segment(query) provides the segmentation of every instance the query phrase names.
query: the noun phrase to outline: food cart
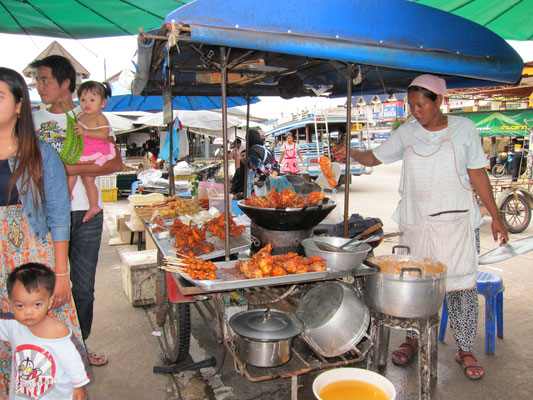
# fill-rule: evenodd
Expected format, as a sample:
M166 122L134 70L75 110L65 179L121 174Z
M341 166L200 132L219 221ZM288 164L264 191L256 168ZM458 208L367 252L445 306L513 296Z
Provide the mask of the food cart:
M228 144L226 96L279 96L286 98L324 94L351 97L354 89L358 94L405 90L414 77L421 72L437 74L445 77L450 88L516 84L521 77L522 61L516 52L499 37L482 27L450 14L404 1L388 0L378 8L369 0L355 2L347 0L332 4L321 1L274 0L266 3L238 0L213 2L196 0L168 15L162 28L139 35L139 71L133 85L133 94L163 94L165 122L172 123L172 97L178 95L222 95L223 142ZM216 337L234 357L236 370L253 380L260 380L298 375L313 370L348 364L365 358L365 348L332 360L322 357L315 363L296 352L292 360L302 362L290 371L284 370L254 374L249 371L234 351L234 340L223 335L227 312L223 294L239 288L244 289L248 304L268 303L279 309L285 308L292 312L296 304L287 293L293 286L304 287L308 281L317 282L333 280L350 275L358 278L372 270L356 265L351 272L308 277L304 280L279 280L275 282L234 281L217 287L185 279L172 273L161 271L157 287L157 321L165 329L163 334L167 358L176 362L184 359L188 354L190 302L206 321L216 325ZM229 236L230 215L225 212L224 264L237 251ZM228 146L224 146L225 211L229 211ZM346 180L344 209L344 237L348 230L350 180ZM429 398L429 382L421 378L420 398ZM398 32L398 21L432 21L427 25L401 24L402 34ZM351 120L351 101L346 101L347 131ZM195 293L208 294L205 301L190 296ZM159 244L161 264L166 249ZM350 135L346 135L346 146L350 145ZM296 387L294 383L292 396L296 399ZM382 13L382 9L390 9L396 12Z

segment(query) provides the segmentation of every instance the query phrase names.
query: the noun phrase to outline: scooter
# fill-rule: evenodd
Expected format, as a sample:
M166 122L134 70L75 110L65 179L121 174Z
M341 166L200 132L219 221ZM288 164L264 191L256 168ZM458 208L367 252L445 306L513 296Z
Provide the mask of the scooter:
M494 177L500 178L506 173L511 175L512 169L513 153L506 153L508 154L503 153L499 156L497 162L493 167L491 172Z

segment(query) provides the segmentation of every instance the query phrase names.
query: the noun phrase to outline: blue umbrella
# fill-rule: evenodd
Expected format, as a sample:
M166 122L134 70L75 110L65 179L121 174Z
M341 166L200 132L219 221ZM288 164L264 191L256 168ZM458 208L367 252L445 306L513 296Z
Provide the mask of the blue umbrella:
M163 111L163 105L162 96L136 96L132 94L120 95L108 97L104 111L114 112L125 111ZM203 110L218 109L222 108L222 98L219 96L175 96L173 102L173 110ZM232 107L246 105L246 100L242 97L227 97L227 108ZM258 102L259 98L253 97L250 102L252 104Z

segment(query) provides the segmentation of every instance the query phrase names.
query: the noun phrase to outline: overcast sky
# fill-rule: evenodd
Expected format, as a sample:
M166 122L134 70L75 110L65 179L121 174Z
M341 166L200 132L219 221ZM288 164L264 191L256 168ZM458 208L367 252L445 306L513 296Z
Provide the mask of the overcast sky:
M125 69L134 69L133 62L137 60L135 54L137 46L136 36L77 40L33 36L0 34L0 47L3 58L1 66L8 67L20 72L55 40L56 40L91 73L90 79L101 81ZM283 113L289 115L305 109L322 108L343 104L343 99L330 100L321 98L303 98L288 100L277 98L265 98L260 102L251 106L252 114L264 117L277 118ZM515 48L525 61L533 61L533 41L522 42L516 41L508 42Z

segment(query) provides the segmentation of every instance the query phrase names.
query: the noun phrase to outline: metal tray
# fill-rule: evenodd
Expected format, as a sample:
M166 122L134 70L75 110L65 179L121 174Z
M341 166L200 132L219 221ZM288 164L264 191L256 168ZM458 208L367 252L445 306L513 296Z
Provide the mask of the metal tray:
M182 277L196 286L207 292L214 291L222 291L261 286L271 286L291 284L319 280L329 277L330 270L298 274L293 274L275 277L271 277L255 279L239 278L235 276L235 265L238 261L234 260L235 261L216 262L217 270L215 273L218 279L214 280L201 280L193 279L187 274L177 273Z

